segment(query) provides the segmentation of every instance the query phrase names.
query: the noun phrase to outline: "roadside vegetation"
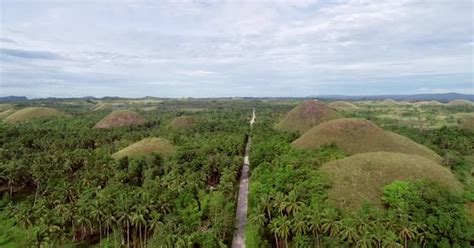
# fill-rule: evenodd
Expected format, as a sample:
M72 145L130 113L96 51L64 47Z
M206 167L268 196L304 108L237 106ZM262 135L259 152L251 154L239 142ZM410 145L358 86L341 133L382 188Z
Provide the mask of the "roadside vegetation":
M470 128L474 107L462 101L446 104L430 102L412 103L389 100L374 102L331 102L294 99L164 99L152 98L134 99L104 98L99 99L48 99L1 105L0 140L0 247L230 247L235 227L236 200L246 138L251 135L249 207L245 238L247 247L466 247L474 245L474 134ZM24 118L17 122L8 121L10 115L33 108L59 114L41 115L26 114L37 118ZM248 124L254 107L258 117L251 131Z

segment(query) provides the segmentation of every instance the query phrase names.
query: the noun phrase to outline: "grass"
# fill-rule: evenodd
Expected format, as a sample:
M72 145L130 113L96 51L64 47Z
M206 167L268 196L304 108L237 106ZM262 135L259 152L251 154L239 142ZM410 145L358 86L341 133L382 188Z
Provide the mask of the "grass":
M469 114L471 115L465 114L467 115L462 116L460 120L460 128L464 130L474 132L474 114Z
M293 147L301 149L315 149L330 144L335 144L347 154L350 155L361 153L382 151L395 152L418 155L422 156L437 162L441 162L441 157L428 148L417 143L406 137L384 130L368 120L353 118L343 118L329 121L312 128L292 143Z
M169 125L170 128L175 129L188 129L194 126L197 120L196 117L192 116L181 116L174 118Z
M52 108L44 107L29 107L22 109L15 112L11 114L7 117L4 119L8 122L12 123L16 123L28 121L34 119L49 118L53 117L62 116L65 114L60 111Z
M286 116L277 124L276 124L275 128L282 131L287 131L304 133L312 127L324 122L341 117L336 111L330 108L322 102L314 100L310 100L304 102L288 112Z
M380 105L389 106L395 106L400 105L400 103L392 99L387 99L385 100L381 102L380 101Z
M17 110L13 109L9 109L7 110L6 110L2 112L0 112L0 119L4 119L15 112Z
M440 102L432 100L433 101L421 101L416 103L415 105L420 106L443 106L444 104Z
M120 159L127 156L130 157L138 156L142 156L150 154L157 153L163 156L168 156L173 154L176 152L176 148L174 146L169 140L161 138L146 138L127 147L113 154L112 157L115 159Z
M451 101L447 104L450 106L457 106L470 105L474 105L474 103L470 101L462 99L458 99Z
M355 110L360 108L351 103L343 101L337 101L330 103L328 106L335 109L342 110Z
M110 111L114 108L113 107L111 104L107 103L98 103L98 104L94 106L93 111Z
M446 187L455 193L463 193L462 184L455 177L450 170L432 161L420 156L400 153L378 152L353 155L353 156L342 159L322 165L321 170L328 175L332 185L328 192L329 200L339 207L350 209L356 209L362 206L365 201L380 207L381 203L382 188L396 180L413 180L422 179L434 182Z
M140 125L145 123L145 119L139 114L133 111L127 110L116 110L111 113L104 118L95 125L94 128L103 128L103 129L123 127L127 126Z
M15 107L11 104L0 104L0 112L2 112L13 108Z

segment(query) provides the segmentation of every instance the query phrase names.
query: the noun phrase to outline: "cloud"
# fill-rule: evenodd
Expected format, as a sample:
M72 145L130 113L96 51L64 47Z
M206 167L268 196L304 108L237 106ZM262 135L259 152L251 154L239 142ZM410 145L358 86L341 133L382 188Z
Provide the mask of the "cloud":
M0 36L0 42L6 43L10 43L17 44L17 42L11 39L5 38L1 38Z
M418 93L418 89L465 89L473 86L472 24L472 1L462 0L453 2L439 1L389 0L379 1L360 0L300 1L220 1L216 2L188 1L134 1L124 0L112 5L106 1L91 1L68 3L57 1L36 3L32 1L8 1L3 4L2 35L0 39L0 94L19 93L57 95L88 91L87 95L108 95L139 96L154 93L164 96L242 96L251 95L300 96L330 93L344 94L353 93ZM52 83L64 86L51 89Z
M0 48L0 54L15 57L27 59L36 59L53 60L60 59L61 56L55 53L46 51L36 51L28 50L14 49Z
M183 71L183 74L188 76L195 77L204 77L216 74L216 72L201 70L194 70L192 71Z

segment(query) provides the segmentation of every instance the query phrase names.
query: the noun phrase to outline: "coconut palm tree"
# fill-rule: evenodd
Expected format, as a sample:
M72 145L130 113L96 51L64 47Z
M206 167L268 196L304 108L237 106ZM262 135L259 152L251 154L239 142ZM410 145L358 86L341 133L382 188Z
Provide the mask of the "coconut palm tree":
M338 233L340 229L341 225L340 217L339 213L336 209L332 208L327 208L323 211L322 216L322 230L331 237L335 237Z
M341 239L342 241L346 241L348 242L350 246L354 246L357 242L360 236L354 224L354 221L350 218L346 218L342 220L340 228L339 235L338 235Z
M291 225L291 221L285 216L281 216L276 218L273 218L270 224L270 229L273 234L274 234L277 245L278 247L279 241L278 237L283 239L285 243L285 247L288 247L288 239L290 235Z
M407 214L403 214L397 224L398 235L403 241L404 247L407 248L410 241L413 240L417 237L418 233L418 226L416 223L409 220L409 216Z
M307 233L309 228L308 222L306 217L303 212L297 212L293 217L292 222L292 226L291 230L297 235L302 235Z

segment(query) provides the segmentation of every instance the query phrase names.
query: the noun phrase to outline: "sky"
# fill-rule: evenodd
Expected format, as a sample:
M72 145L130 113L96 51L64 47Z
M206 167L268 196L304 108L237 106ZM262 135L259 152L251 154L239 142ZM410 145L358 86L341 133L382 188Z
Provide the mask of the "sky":
M231 97L236 96L261 97L302 96L332 94L359 95L435 93L453 92L474 94L474 65L473 2L469 0L346 0L203 1L183 0L178 1L98 0L0 0L0 96L19 95L34 98L48 97L111 96L136 97L150 96L165 97Z

